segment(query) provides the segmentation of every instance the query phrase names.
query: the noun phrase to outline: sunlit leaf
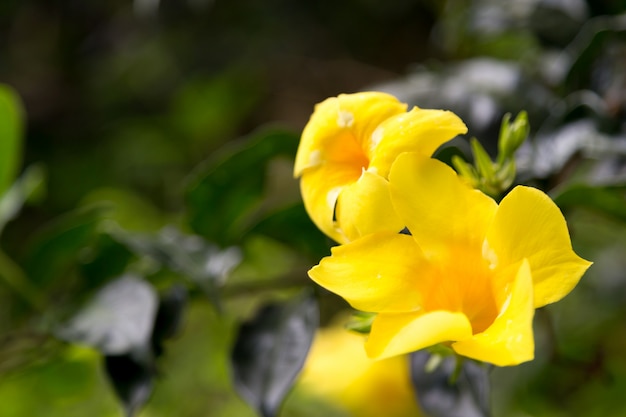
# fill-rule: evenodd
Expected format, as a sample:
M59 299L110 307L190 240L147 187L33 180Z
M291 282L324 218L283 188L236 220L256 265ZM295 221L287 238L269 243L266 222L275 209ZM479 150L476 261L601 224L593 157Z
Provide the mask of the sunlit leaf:
M312 341L314 333L318 325L318 309L316 301L308 293L295 298L284 304L271 304L266 306L250 321L243 324L239 330L231 357L234 373L235 387L242 397L263 417L276 417L285 396L291 388L296 377L302 368Z
M38 165L33 165L28 168L18 180L14 182L4 194L0 194L0 232L2 231L7 222L16 217L24 204L39 193L43 187L45 179L45 173L42 167Z
M421 408L431 417L487 417L491 415L489 398L490 394L490 382L487 368L473 361L465 360L460 364L460 369L456 368L458 358L452 355L443 357L433 356L426 349L411 354L411 374ZM433 358L437 359L437 363L433 364Z
M21 100L15 91L8 86L0 84L0 196L7 190L15 178L21 165L22 151L23 119L23 112Z

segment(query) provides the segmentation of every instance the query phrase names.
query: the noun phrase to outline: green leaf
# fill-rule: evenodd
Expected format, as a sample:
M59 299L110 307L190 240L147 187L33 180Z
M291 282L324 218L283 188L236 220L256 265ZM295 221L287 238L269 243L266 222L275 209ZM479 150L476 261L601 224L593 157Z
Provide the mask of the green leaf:
M0 196L7 190L17 175L21 163L23 128L23 110L21 100L15 91L11 88L5 85L0 85Z
M377 314L366 312L357 311L352 314L350 321L345 324L346 329L360 333L365 334L369 334L371 330L371 326Z
M61 280L67 282L68 275L76 266L87 248L94 242L101 232L100 225L110 207L105 203L82 208L68 213L56 219L38 232L30 246L29 252L24 261L24 266L28 276L40 286L45 287Z
M285 396L291 388L304 363L318 325L319 315L316 301L308 292L283 304L268 304L251 320L240 327L231 357L234 372L235 388L246 401L263 417L276 417Z
M270 214L253 227L248 233L251 234L260 234L271 237L282 243L286 243L300 252L307 254L316 262L321 258L328 254L331 241L323 235L310 219L306 211L302 202L297 202L274 212Z
M456 356L441 356L435 353L435 361L436 367L433 366L433 355L425 349L411 354L411 375L421 408L431 417L487 417L491 416L490 407L490 383L487 367L471 360L458 361L463 359Z
M43 167L39 165L33 165L28 167L21 177L11 185L11 187L2 195L0 195L0 234L8 222L17 216L23 205L30 200L37 197L37 194L41 193L45 182L45 173Z
M626 187L604 187L581 184L578 184L567 187L552 197L555 202L561 209L566 209L572 207L582 207L596 211L613 217L621 221L626 222Z
M223 246L238 242L243 234L263 217L269 184L271 179L268 170L271 160L281 156L293 161L299 140L298 135L288 131L273 129L265 129L257 133L227 152L216 156L199 169L188 187L186 196L190 225L195 232ZM296 183L289 172L282 174L290 181L293 188L297 190Z
M495 170L494 165L490 157L486 151L480 143L476 138L472 138L470 142L475 161L475 164L479 174L480 178L489 184L493 184L495 181Z

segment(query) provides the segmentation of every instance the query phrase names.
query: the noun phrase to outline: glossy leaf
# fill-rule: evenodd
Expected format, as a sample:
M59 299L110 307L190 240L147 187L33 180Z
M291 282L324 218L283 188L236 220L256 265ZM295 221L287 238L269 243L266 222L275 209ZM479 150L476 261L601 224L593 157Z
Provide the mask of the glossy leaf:
M119 355L133 353L142 356L149 352L152 333L158 306L158 297L152 286L141 278L130 275L125 275L103 287L84 308L71 318L67 324L59 330L58 334L62 339L94 347L104 354L109 355Z
M307 293L282 304L268 304L250 321L245 323L240 327L231 356L235 387L242 397L263 417L271 417L276 416L283 401L304 363L318 324L318 308L316 300Z
M0 85L0 196L8 189L15 178L21 164L23 125L23 112L21 100L13 89L5 85Z
M225 280L233 268L239 264L242 256L240 250L235 247L221 249L196 235L186 235L171 226L154 235L149 234L129 233L119 230L112 230L112 236L138 255L149 257L159 264L185 276L201 288L215 304L219 305L218 289Z
M411 374L421 408L431 417L487 417L491 416L489 399L490 393L490 387L488 371L485 365L481 365L473 361L463 360L458 368L457 360L462 360L452 355L442 357L437 354L433 355L425 349L411 354Z

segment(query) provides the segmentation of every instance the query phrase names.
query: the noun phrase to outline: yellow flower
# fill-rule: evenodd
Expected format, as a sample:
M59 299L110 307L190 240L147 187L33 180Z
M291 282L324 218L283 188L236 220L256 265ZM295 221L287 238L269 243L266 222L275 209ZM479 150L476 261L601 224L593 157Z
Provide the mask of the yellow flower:
M534 188L517 186L498 204L486 195L469 187L445 164L415 153L405 153L396 159L389 176L391 199L398 214L412 235L380 232L332 249L332 256L325 258L308 273L320 285L342 296L356 309L377 313L365 347L370 357L381 358L418 350L439 343L449 343L458 354L501 366L517 364L534 358L534 342L532 328L534 309L559 300L572 290L591 263L573 253L565 220L558 208L546 194Z
M407 112L407 105L387 94L375 92L339 95L316 105L315 110L303 131L295 162L294 175L301 178L301 191L306 209L315 224L327 235L338 242L344 243L371 232L382 230L401 230L404 225L394 213L387 187L387 177L392 163L400 153L410 151L419 152L429 156L442 144L459 134L465 133L468 129L457 116L448 111L420 109L416 107Z
M399 356L379 361L368 358L363 347L364 336L347 331L342 326L331 326L318 331L303 370L298 387L304 391L336 404L356 417L416 417L421 415L410 379L408 357Z

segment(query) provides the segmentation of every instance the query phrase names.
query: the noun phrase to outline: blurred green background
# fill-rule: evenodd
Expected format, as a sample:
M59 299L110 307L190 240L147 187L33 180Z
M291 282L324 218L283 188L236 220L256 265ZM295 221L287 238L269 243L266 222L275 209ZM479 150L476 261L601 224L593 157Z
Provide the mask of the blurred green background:
M453 109L469 125L467 138L454 140L454 152L469 155L466 139L474 135L493 153L502 115L528 110L532 132L529 142L518 154L518 181L545 189L561 207L569 222L576 252L595 263L574 292L561 302L536 312L537 358L532 363L493 371L495 416L626 416L626 200L626 3L622 0L528 0L509 2L490 0L359 0L333 1L111 0L93 3L76 0L3 0L0 4L0 81L19 97L12 119L4 119L0 135L23 138L12 150L6 141L1 147L3 170L0 188L0 417L45 416L120 416L122 409L104 372L102 355L95 349L52 336L102 287L127 273L142 276L159 295L178 283L189 296L177 336L166 340L152 394L139 416L254 416L254 412L234 393L228 360L236 326L265 301L286 299L309 283L305 271L327 253L331 243L316 230L305 215L291 171L299 134L317 102L337 94L372 89L390 92L413 106ZM281 416L346 416L345 412L298 387L289 395ZM346 305L320 290L321 322L326 323Z

